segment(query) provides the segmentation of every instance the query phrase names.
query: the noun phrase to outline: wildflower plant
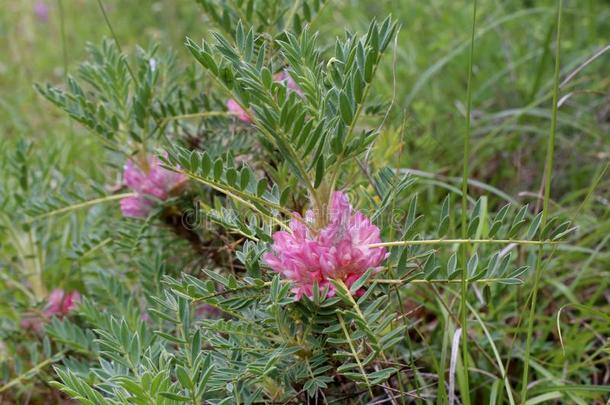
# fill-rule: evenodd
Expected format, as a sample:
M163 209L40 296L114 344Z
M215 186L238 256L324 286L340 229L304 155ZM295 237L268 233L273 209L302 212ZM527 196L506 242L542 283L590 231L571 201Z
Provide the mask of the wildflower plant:
M384 116L372 100L378 68L395 41L399 26L392 18L371 22L363 33L346 32L332 43L309 26L327 2L270 0L229 2L198 0L216 30L200 42L186 37L185 46L193 58L183 67L171 52L163 56L156 45L128 56L114 39L89 48L89 58L64 87L37 85L39 93L99 138L105 147L104 170L88 189L70 187L70 181L40 194L28 186L45 173L14 170L10 186L20 184L20 191L6 203L27 213L18 218L1 217L12 238L9 248L17 257L6 276L22 303L3 335L20 334L38 339L28 358L30 371L14 366L12 387L52 364L47 376L52 386L83 404L401 403L437 398L439 402L454 400L456 366L463 401L490 377L514 404L515 382L507 377L508 367L497 354L497 341L480 321L481 309L492 307L492 298L518 287L543 252L551 251L574 230L564 217L531 212L527 206L490 207L486 195L474 199L464 190L462 204L451 194L422 208L415 177L370 158L384 125ZM44 239L54 228L71 221L75 234L69 259L55 257L65 248L61 241ZM459 356L454 341L474 333L475 322L481 323L486 339ZM423 352L432 350L424 333L443 342L440 357L427 364ZM53 254L48 262L31 262L27 250L43 244ZM46 278L43 268L50 265L75 269L60 280ZM433 318L422 333L431 300L442 304L444 318ZM17 169L25 167L25 143L11 161ZM476 376L465 364L474 363L484 372ZM444 373L449 362L454 374ZM422 212L433 219L422 222ZM12 222L28 224L19 229Z

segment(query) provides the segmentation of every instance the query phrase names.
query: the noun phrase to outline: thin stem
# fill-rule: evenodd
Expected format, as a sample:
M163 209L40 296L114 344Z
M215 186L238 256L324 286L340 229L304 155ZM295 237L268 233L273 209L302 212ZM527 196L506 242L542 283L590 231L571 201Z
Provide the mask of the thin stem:
M351 351L354 358L362 375L368 390L371 399L374 397L370 383L368 379L368 376L359 358L356 350L353 344L350 336L343 319L340 313L337 314L342 329Z
M288 24L290 24L293 22L294 16L301 5L302 1L295 0L292 7L286 15L285 21L284 30L288 31L289 29Z
M86 252L80 256L80 261L84 258L89 256L98 250L102 248L113 241L112 240L111 238L107 238L102 241L96 245L91 248Z
M240 192L240 191L226 187L222 187L211 181L186 171L181 172L193 180L194 180L202 183L222 193L231 198L244 204L254 211L257 212L263 216L268 218L284 229L290 231L290 228L280 220L271 215L267 215L252 203L245 199L252 199L260 204L267 205L280 211L292 216L292 214L284 208L280 206L259 198L254 198L254 197Z
M64 79L67 83L68 71L68 59L66 38L65 29L65 20L63 4L62 0L57 0L58 6L60 25L60 29L62 45L63 65L64 73Z
M225 117L230 116L235 116L238 114L229 112L221 111L207 111L203 112L179 115L166 117L161 121L160 127L164 125L171 121L185 119L190 119L202 117L202 118L207 117L221 116Z
M36 216L30 219L29 223L33 222L40 219L57 215L89 206L104 202L135 196L135 193L121 193L123 194L118 194L99 198L87 201L58 209Z
M556 38L555 61L555 67L553 83L553 100L551 121L551 125L548 139L546 160L545 167L545 185L543 207L541 222L541 230L547 225L553 167L554 150L557 122L558 100L559 94L560 58L560 45L561 23L562 0L558 0L556 12ZM531 347L534 319L536 308L542 265L542 247L540 247L536 260L535 273L531 304L528 319L526 343L521 391L521 403L525 404L527 398L528 378Z
M349 126L345 139L344 144L348 145L351 140L352 135L360 116L362 112L368 96L373 81L371 78L371 81L365 85L363 93L362 99L355 112L352 121ZM344 154L345 150L343 150L340 156L337 157L336 161L333 165L334 171L331 176L331 180L330 184L334 189L334 184L335 184L339 174L339 170L341 166L345 159ZM383 54L380 54L377 59L377 60L373 69L372 77L375 77L377 70ZM329 172L332 170L329 168Z
M43 369L50 364L54 363L62 359L65 351L61 351L52 357L47 359L36 365L24 373L23 373L16 377L0 388L0 393L1 393L18 384L23 380L30 379L35 375L36 375Z
M466 116L466 125L463 152L462 199L461 226L461 231L462 239L467 239L468 182L469 172L470 146L471 124L472 92L472 68L474 53L474 48L477 6L477 0L473 0L473 11L471 32L470 49L468 63L467 95ZM462 401L465 405L469 405L470 401L468 367L468 336L467 313L467 279L468 275L467 264L467 253L469 242L468 240L461 249L460 259L462 268L461 281L461 290L460 321L463 332L462 339L462 364L464 368L465 391L461 393L462 395Z
M101 0L96 0L102 13L106 24L116 44L120 54L124 54L123 53L121 46L117 36L116 35L108 17ZM126 59L125 62L126 66L130 75L136 84L137 86L138 80Z
M465 238L463 239L443 239L421 240L413 240L397 241L376 243L367 245L366 246L370 248L381 247L408 246L423 245L430 245L463 244L512 244L535 245L549 245L562 243L559 241L554 241L546 240L542 241L532 240L493 239L471 239Z
M375 279L370 281L370 283L385 284L393 285L416 284L425 284L429 285L438 284L456 284L461 283L461 279ZM508 280L508 278L482 278L475 280L467 280L468 283L478 283L482 284L502 282Z
M30 303L32 303L36 302L37 298L20 282L16 280L15 280L8 275L3 272L0 272L0 278L6 282L8 284L10 284L14 287L18 289L25 295L28 297Z

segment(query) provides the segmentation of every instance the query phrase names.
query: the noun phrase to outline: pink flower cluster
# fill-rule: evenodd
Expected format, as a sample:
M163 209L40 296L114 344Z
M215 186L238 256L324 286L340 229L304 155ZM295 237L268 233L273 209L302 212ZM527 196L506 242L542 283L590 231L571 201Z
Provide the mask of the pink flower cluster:
M229 99L227 102L227 108L230 113L235 115L239 120L247 124L252 124L253 120L252 113L253 112L244 110L235 99ZM289 90L293 91L299 95L299 96L303 96L303 92L292 78L286 69L274 75L274 80L280 83L284 83Z
M162 167L158 158L153 156L147 159L147 168L144 169L140 167L132 160L128 160L125 166L123 175L124 180L128 187L137 193L137 195L124 198L120 200L121 211L125 217L147 217L154 206L154 201L151 197L161 200L166 200L170 195L172 191L182 185L186 180L186 176L182 174L167 170Z
M81 300L81 296L78 291L74 291L67 293L62 289L54 289L47 299L47 304L44 313L45 317L50 318L54 316L62 317L67 315L74 309Z
M340 192L334 192L328 214L328 224L322 229L315 233L304 223L299 214L295 214L298 218L292 219L290 223L291 232L282 231L274 232L272 250L263 256L264 263L293 283L292 291L298 301L304 295L311 297L313 293L314 282L319 285L320 290L328 289L328 297L335 295L334 287L329 280L341 280L349 287L369 269L381 270L380 266L387 256L387 251L384 247L372 248L367 245L381 242L379 228L371 223L367 217L358 211L354 212L346 195ZM305 222L312 223L314 213L310 209L306 214Z
M21 328L28 329L38 332L41 330L44 322L54 317L62 318L74 310L81 299L81 294L77 291L72 291L67 293L62 289L57 288L53 290L47 298L47 302L41 316L32 314L24 316L24 317L21 321Z

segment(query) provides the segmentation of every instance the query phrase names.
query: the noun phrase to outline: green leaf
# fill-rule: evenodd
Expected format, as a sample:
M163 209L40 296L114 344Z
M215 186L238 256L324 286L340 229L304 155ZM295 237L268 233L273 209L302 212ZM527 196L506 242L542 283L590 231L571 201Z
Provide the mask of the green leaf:
M372 269L368 269L367 271L354 282L350 288L350 291L352 295L354 294L364 286L374 272L374 270Z
M211 160L208 154L204 152L201 157L200 161L199 172L203 177L207 177L210 171L212 164Z
M240 175L240 190L244 190L248 187L251 176L251 173L249 167L245 167L241 170Z
M270 71L267 67L264 67L261 72L261 77L263 85L268 89L271 89L272 83L273 85L273 80L272 75Z
M469 238L474 238L476 234L478 228L479 222L479 217L478 216L471 220L468 226L467 234Z
M182 402L186 402L190 400L190 398L170 392L166 391L167 392L161 392L160 395L166 398L177 401Z
M268 184L266 179L262 178L264 179L259 180L257 184L257 186L256 193L259 197L263 195L267 189Z
M540 226L543 213L543 212L538 213L531 223L527 234L527 239L532 240L536 235Z
M190 390L192 390L194 386L192 381L187 372L182 366L177 366L176 371L176 375L178 379L178 380L182 386L189 389Z
M225 175L227 183L231 186L235 186L236 181L237 177L237 172L234 168L230 168L226 171Z
M374 67L376 63L376 57L373 52L369 52L366 57L365 67L364 74L365 81L369 83L373 80Z
M478 261L479 261L477 252L475 254L471 256L467 263L467 267L468 275L472 277L475 273L478 267Z
M222 175L223 169L223 163L221 159L219 158L214 162L213 177L216 181L218 181Z
M389 368L388 368L373 372L368 374L368 377L372 384L377 384L381 383L385 381L398 371L396 368L391 367Z
M285 188L281 193L279 202L281 206L285 206L287 203L290 197L291 193L292 190L291 190L290 186L289 186Z
M166 340L179 344L185 344L186 342L185 340L158 330L157 329L154 333Z
M314 188L318 188L323 180L325 169L324 160L324 156L320 155L317 162L316 167L315 177Z
M346 125L350 125L352 121L353 117L353 112L351 103L347 95L343 92L341 92L339 98L339 103L341 115L343 121Z

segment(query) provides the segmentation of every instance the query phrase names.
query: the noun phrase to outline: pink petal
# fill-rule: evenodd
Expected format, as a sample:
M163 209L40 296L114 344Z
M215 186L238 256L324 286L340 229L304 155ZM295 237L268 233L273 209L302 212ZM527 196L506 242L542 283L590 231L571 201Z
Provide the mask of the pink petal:
M152 202L144 197L140 196L130 196L132 197L127 197L120 200L120 205L122 214L126 217L141 218L146 218L149 214L152 209Z
M233 99L229 99L226 104L229 112L236 115L238 119L245 123L250 124L253 122L252 118L250 113L242 108L237 102L237 101Z
M368 244L381 242L379 229L362 213L353 211L346 194L337 192L333 194L328 214L328 225L314 234L301 221L297 220L298 213L290 223L291 233L283 231L274 232L272 250L263 256L263 262L276 272L293 283L293 291L297 300L304 295L311 297L314 283L318 282L320 289L328 288L328 296L332 297L335 293L334 288L330 280L335 279L342 280L349 287L369 269L380 270L380 266L387 256L386 248L368 248ZM313 212L308 212L306 218L313 221ZM357 294L362 295L365 290L359 290Z

